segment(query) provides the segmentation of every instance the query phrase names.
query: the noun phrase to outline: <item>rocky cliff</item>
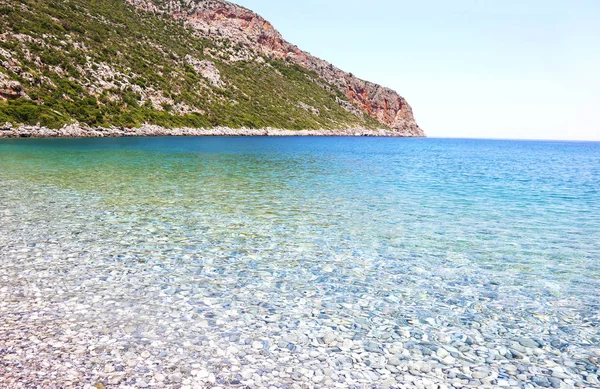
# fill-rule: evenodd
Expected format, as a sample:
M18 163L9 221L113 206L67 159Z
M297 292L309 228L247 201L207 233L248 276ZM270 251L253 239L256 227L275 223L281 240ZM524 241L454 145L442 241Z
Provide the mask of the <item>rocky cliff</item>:
M195 128L228 128L333 131L372 134L395 134L401 136L425 136L416 123L409 104L393 90L362 80L302 50L290 43L266 20L250 10L223 0L28 0L0 0L0 123L10 123L13 136L19 135L18 125L54 129L79 124L84 128L140 128L144 125L157 125L168 129Z
M190 25L203 36L224 38L243 45L264 55L289 61L315 72L323 79L343 92L350 102L379 122L407 136L424 136L422 129L417 125L411 107L403 97L393 90L358 78L353 75L338 68L333 65L302 50L284 39L280 33L264 18L252 11L227 1L215 0L171 0L167 1L135 0L127 0L133 5L144 10L157 13L165 13ZM349 111L353 109L352 105L348 107Z

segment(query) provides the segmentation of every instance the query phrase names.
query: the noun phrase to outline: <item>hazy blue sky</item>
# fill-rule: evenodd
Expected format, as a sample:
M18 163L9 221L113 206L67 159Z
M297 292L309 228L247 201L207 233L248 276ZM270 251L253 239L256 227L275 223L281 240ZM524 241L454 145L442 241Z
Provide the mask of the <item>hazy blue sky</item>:
M291 1L259 0L233 0L239 4L256 11L273 23L286 39L303 49L363 78L391 87L408 99L420 124L430 136L553 139L587 139L600 140L600 0L427 0L417 1L395 0L370 1L359 0L313 0Z

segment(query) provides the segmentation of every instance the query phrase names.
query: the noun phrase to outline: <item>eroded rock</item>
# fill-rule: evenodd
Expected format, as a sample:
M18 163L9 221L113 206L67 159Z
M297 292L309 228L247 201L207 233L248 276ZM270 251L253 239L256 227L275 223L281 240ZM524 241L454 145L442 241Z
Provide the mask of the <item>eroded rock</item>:
M26 96L23 86L17 81L11 80L2 80L0 83L0 96L6 99L17 99Z

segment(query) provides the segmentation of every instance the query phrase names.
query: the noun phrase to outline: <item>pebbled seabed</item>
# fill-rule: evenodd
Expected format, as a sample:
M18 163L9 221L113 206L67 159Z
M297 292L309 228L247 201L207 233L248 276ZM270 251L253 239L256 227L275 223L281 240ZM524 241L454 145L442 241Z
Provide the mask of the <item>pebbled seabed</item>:
M112 140L15 140L0 143L0 388L91 388L99 382L109 388L373 388L538 388L597 388L600 362L600 273L598 269L600 225L600 144L572 143L328 138L269 139L136 138Z

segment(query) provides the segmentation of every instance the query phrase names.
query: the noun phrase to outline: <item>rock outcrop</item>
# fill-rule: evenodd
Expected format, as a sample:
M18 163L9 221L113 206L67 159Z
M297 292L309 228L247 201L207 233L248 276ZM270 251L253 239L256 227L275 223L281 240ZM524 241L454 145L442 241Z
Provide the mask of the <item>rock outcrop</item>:
M219 88L225 86L221 79L220 73L213 62L206 60L199 60L189 55L184 58L188 64L193 67L196 72L201 75L206 79L214 86Z
M411 107L404 98L391 89L358 78L353 75L338 68L329 63L310 54L287 42L271 23L252 11L227 1L217 0L169 0L161 1L139 0L127 0L133 5L146 11L167 14L190 25L202 36L224 38L252 49L263 55L290 61L316 73L323 79L343 92L350 102L381 123L406 136L426 136L421 128L417 125ZM345 109L351 110L352 106Z
M10 80L3 80L0 77L0 99L17 99L26 96L24 89L20 83L16 81Z

